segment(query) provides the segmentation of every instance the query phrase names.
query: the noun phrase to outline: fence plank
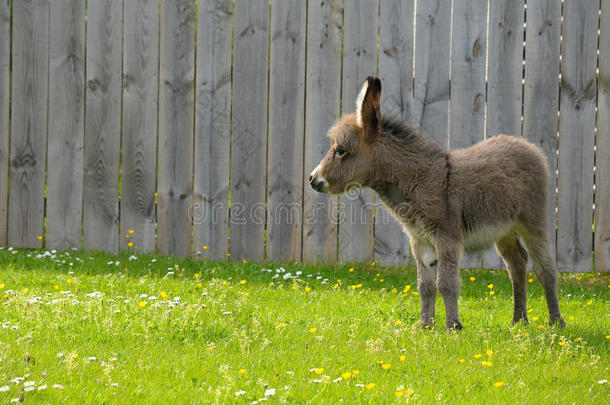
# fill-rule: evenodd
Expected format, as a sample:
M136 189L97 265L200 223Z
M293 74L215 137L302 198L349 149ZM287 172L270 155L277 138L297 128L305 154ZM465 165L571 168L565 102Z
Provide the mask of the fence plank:
M234 259L262 260L264 256L264 239L267 127L268 54L269 28L269 3L265 0L237 2L235 7L234 46L232 127L231 148L231 194L230 251Z
M10 167L9 220L9 244L20 247L40 247L42 242L38 238L43 233L47 126L49 31L49 0L34 0L29 2L19 1L13 3L12 89Z
M420 127L444 146L448 146L450 74L450 51L451 1L445 0L418 0L416 10L415 78L414 97L414 117L416 122Z
M159 13L157 0L129 0L124 6L123 102L122 140L122 171L120 217L120 246L122 250L130 249L129 243L140 252L153 252L155 245L155 205L157 134Z
M162 253L184 257L191 255L192 231L192 222L188 215L192 200L193 182L194 103L195 31L195 0L178 0L173 2L164 1L161 6L160 45L159 128L158 175L158 229L157 248Z
M85 0L64 0L50 2L50 75L52 79L49 83L49 120L47 178L47 220L46 247L50 249L65 250L71 248L80 248L82 235L83 173L84 111L84 63L85 43L84 32Z
M268 188L267 197L269 213L268 222L268 241L267 254L269 259L275 261L289 261L300 260L302 244L302 220L303 152L305 79L306 2L297 0L272 3L271 24L271 48L270 75L273 79L270 84Z
M8 238L7 216L8 198L9 130L10 77L10 17L11 15L10 2L1 2L0 7L0 246L5 246Z
M120 123L122 52L122 2L118 0L106 0L88 3L86 67L87 86L86 91L84 201L84 245L86 249L118 252L118 196L120 137Z
M194 252L201 257L217 259L226 259L228 251L228 237L230 150L231 73L231 48L233 4L232 0L208 0L200 1L198 7L197 76L195 130L195 140L194 207L192 214L194 225Z
M524 20L524 0L499 0L490 2L489 20L488 73L488 82L487 119L486 134L487 138L501 134L521 136L523 56ZM504 264L493 247L483 253L483 268L503 268Z
M592 221L595 120L596 77L597 57L598 2L593 0L575 2L565 2L564 8L561 77L559 140L559 171L558 220L558 240L557 249L558 267L563 271L590 271L592 262Z
M385 0L380 3L380 24L379 75L382 81L381 109L384 115L393 116L409 121L413 120L413 53L414 39L413 35L414 13L414 0ZM409 263L409 242L407 236L389 210L377 197L374 231L375 240L374 253L374 258L384 265L405 265Z
M342 81L342 113L350 113L355 111L355 104L357 96L367 76L376 75L377 71L377 38L379 5L377 0L353 0L345 3L344 12L343 74ZM354 189L340 196L339 231L339 260L344 261L370 261L373 257L373 208L374 194L371 189Z
M610 272L610 2L601 2L601 9L599 52L599 87L598 92L596 165L595 222L595 272Z
M304 178L307 179L313 168L318 165L330 146L326 133L340 115L341 52L343 5L343 0L330 0L323 2L308 1L307 42L306 99L305 116ZM337 253L336 198L327 194L317 193L305 183L303 201L304 222L303 227L303 260L309 262L335 262Z
M486 84L485 80L487 37L487 0L465 0L454 2L452 29L451 84L450 123L449 148L456 149L468 147L484 139L485 133L485 102ZM462 258L461 268L480 268L483 263L483 253L469 253L465 252Z
M528 3L527 15L525 70L523 121L523 136L527 139L543 149L548 160L551 175L548 187L547 216L547 224L553 258L556 254L556 180L557 158L557 134L558 126L557 113L559 105L559 67L561 20L561 3L554 0L541 0Z

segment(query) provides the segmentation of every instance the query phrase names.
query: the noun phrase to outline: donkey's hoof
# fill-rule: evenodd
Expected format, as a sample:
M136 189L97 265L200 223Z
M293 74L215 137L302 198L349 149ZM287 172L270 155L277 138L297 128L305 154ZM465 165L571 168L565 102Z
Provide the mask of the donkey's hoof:
M565 328L566 324L566 323L560 315L558 318L553 319L549 321L550 326L559 326L559 328Z
M511 326L521 325L525 326L529 324L529 322L527 316L517 317L512 319Z
M459 320L447 320L446 324L446 328L449 330L453 331L454 330L462 330L463 328L463 326Z

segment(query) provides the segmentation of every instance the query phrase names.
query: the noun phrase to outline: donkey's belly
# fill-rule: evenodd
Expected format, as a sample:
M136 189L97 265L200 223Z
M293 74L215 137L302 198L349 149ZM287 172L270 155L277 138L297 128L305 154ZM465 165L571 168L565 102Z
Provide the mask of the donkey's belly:
M474 252L484 250L493 246L494 243L508 232L512 228L512 223L505 223L507 224L484 225L466 234L464 242L464 250L467 252Z

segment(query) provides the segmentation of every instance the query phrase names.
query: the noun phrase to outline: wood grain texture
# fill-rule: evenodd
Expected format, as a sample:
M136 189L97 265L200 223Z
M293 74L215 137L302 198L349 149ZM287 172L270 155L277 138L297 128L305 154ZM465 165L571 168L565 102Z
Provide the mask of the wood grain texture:
M9 162L9 114L10 92L10 19L11 13L10 6L10 2L0 2L0 246L6 246L8 238L8 183L9 178L8 174Z
M162 2L160 30L159 140L158 147L158 207L157 248L160 253L184 257L191 255L192 233L192 222L189 214L192 201L193 183L194 102L195 34L195 0L178 0L173 2Z
M456 149L465 148L483 140L485 135L486 54L487 44L487 0L460 0L454 2L453 11L452 35L451 72L451 91L449 145L450 149ZM480 268L483 263L483 252L471 253L464 252L461 263L461 268Z
M414 97L414 107L413 111L415 122L426 132L444 146L448 146L449 115L450 71L451 1L445 0L418 0L416 10L415 76Z
M338 119L340 112L341 67L341 52L343 5L343 0L332 0L323 2L308 1L307 38L306 105L305 114L304 179L308 178L309 174L319 163L328 150L330 143L326 135L329 128ZM303 204L303 260L307 262L330 262L337 260L337 208L336 197L316 192L306 183L304 187Z
M595 272L610 272L610 2L601 2L600 36L599 41L599 79L597 120L596 163L595 224Z
M192 215L194 226L194 251L199 257L220 260L227 258L228 244L229 188L230 155L231 74L231 49L233 2L229 0L200 0L198 8L196 108L195 125L194 200Z
M124 4L123 102L122 139L122 171L120 217L120 246L122 250L134 250L145 253L155 251L155 207L157 136L159 18L157 0L130 0Z
M342 113L351 113L356 110L355 103L359 92L364 82L368 76L377 76L377 47L378 15L379 5L377 0L353 0L345 3L344 14L344 28L342 94ZM373 231L374 192L369 188L351 190L341 195L340 200L339 225L339 260L344 262L353 261L371 261L373 257L374 238Z
M415 20L414 13L414 0L383 0L380 4L380 22L379 75L382 81L381 106L382 114L397 117L409 121L413 121L413 65L414 39L413 28ZM376 196L376 205L374 235L375 239L374 258L384 265L405 265L409 263L410 254L408 237L386 206Z
M44 216L44 200L47 130L47 116L49 57L49 0L34 0L29 2L17 1L13 3L12 85L10 167L10 182L8 224L9 236L8 241L10 245L18 247L40 247L43 241L37 237L42 236Z
M89 250L118 251L119 215L118 181L119 177L120 135L122 51L122 2L118 0L106 0L88 3L86 66L87 85L86 90L85 141L84 205L84 247Z
M562 271L591 271L592 260L593 178L594 156L596 80L597 54L598 2L590 0L575 2L565 2L564 7L561 77L559 141L559 161L558 234L557 252L558 268Z
M273 261L289 261L300 260L302 244L302 206L305 81L306 3L299 0L288 0L273 3L271 17L271 44L269 108L269 147L267 205L268 203L267 242L267 257Z
M264 229L266 213L265 202L268 94L268 76L269 4L267 0L255 0L246 2L237 2L235 7L234 40L233 93L231 152L231 183L230 248L231 256L235 261L243 259L261 261L264 257Z
M85 0L61 0L50 2L50 69L49 96L49 119L47 177L47 218L46 247L50 249L65 250L71 248L80 248L82 240L83 167L84 118L85 18Z
M557 151L557 136L558 126L557 113L559 106L559 66L561 23L561 4L554 0L540 0L528 4L527 14L525 70L523 121L523 136L528 140L541 148L547 157L551 175L548 187L547 216L548 233L552 252L552 257L556 257L556 206L557 202L556 189Z
M499 0L490 2L489 18L488 65L486 137L488 138L502 134L521 136L522 97L524 18L525 11L523 0ZM504 264L494 248L483 251L483 268L503 268Z

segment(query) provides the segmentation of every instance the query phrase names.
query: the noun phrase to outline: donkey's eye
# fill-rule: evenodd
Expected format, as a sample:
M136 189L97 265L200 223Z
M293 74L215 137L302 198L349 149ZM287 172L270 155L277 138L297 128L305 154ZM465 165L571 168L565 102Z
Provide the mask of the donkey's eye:
M335 156L337 156L339 158L343 158L347 153L347 152L343 147L339 146L335 148Z

